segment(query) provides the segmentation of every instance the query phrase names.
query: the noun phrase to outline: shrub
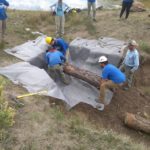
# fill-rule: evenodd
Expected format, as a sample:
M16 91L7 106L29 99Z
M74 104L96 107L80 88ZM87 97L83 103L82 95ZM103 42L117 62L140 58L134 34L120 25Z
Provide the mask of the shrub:
M145 52L149 54L150 54L150 45L147 43L143 41L141 41L139 45L140 49Z
M14 123L15 110L11 107L7 104L9 103L4 99L2 92L3 94L3 87L1 83L0 84L0 139L4 138L3 137L3 134L5 130L13 125Z

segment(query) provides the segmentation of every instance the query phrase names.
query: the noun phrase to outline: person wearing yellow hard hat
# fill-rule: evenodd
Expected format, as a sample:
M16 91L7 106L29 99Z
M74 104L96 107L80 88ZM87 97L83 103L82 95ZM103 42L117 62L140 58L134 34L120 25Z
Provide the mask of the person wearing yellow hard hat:
M52 11L54 8L55 16L56 30L56 35L58 36L62 36L64 33L65 17L65 10L70 7L66 4L61 1L63 0L58 0L59 1L51 6Z
M66 59L67 63L70 55L69 50L69 44L62 38L58 38L46 37L45 41L46 41L47 44L52 46L52 47L57 49L58 50L66 57Z

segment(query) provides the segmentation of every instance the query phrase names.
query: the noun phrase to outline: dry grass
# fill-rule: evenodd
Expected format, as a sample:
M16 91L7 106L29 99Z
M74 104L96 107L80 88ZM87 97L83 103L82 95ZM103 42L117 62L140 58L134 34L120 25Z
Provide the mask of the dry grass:
M26 105L22 110L22 113L17 115L15 126L12 128L10 133L7 138L3 141L1 146L6 150L8 149L13 150L53 150L92 150L90 149L97 150L121 150L119 149L128 150L146 150L146 148L141 144L134 143L127 137L123 135L119 135L111 130L106 130L102 128L99 130L95 129L94 125L93 125L86 119L81 118L75 113L71 115L63 110L61 106L57 105L53 107L48 107L48 99L42 101L42 97L33 96L30 100L30 106L27 102Z

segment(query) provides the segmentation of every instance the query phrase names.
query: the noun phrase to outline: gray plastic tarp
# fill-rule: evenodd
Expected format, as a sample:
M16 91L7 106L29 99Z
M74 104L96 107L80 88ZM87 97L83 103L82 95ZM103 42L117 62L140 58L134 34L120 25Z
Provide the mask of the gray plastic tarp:
M41 69L35 66L34 66L27 62L20 62L6 67L0 68L0 74L4 75L16 84L21 85L25 88L30 92L44 91L45 90L47 91L46 95L47 95L58 98L59 99L65 100L65 98L63 94L59 88L58 88L56 84L49 76L45 71L44 69Z
M29 92L35 92L41 90L47 89L49 94L47 95L54 97L64 100L70 107L72 107L82 102L90 105L95 108L98 103L96 100L99 96L99 92L96 88L81 80L71 77L71 81L69 85L65 85L60 82L55 83L49 76L45 70L38 68L46 68L46 65L44 59L45 50L48 48L45 42L45 36L40 36L36 40L27 42L14 48L5 50L6 52L28 62L22 62L9 66L0 69L0 73L6 76L10 79L15 83L19 83L25 87ZM110 38L100 38L97 40L90 40L79 38L77 38L70 43L71 63L78 67L89 70L90 71L96 73L100 75L100 69L98 63L98 58L102 55L106 55L109 59L112 64L118 65L123 55L123 50L121 49L125 42L116 39ZM112 98L113 94L109 91L107 93L108 104Z

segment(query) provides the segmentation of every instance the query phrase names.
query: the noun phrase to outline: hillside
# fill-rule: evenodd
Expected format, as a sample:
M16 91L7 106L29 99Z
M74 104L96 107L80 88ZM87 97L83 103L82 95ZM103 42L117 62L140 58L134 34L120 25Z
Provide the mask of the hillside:
M147 150L150 145L150 136L144 133L135 131L124 126L123 121L123 116L125 112L129 112L140 115L150 120L150 69L150 47L149 43L150 35L150 21L149 12L133 13L132 12L128 20L119 20L118 13L119 15L119 10L99 10L97 13L97 20L96 24L87 18L86 12L82 12L78 14L72 14L67 16L65 29L66 31L64 38L70 42L75 38L79 37L91 39L95 39L101 37L111 37L126 41L130 39L135 39L140 45L139 50L144 60L139 70L136 75L134 87L128 91L119 90L114 97L110 105L106 108L104 112L100 112L85 104L81 104L69 111L66 110L63 103L55 101L54 99L42 96L35 96L24 98L25 107L18 107L14 102L10 100L9 95L11 93L15 95L26 93L26 90L21 87L15 85L5 78L1 76L1 80L5 80L4 96L11 106L16 109L15 124L7 130L6 134L2 136L0 143L0 150L78 150L139 150ZM5 66L19 61L18 59L7 54L3 50L7 48L11 48L15 46L23 43L31 39L35 39L38 35L34 35L30 32L41 32L47 35L54 36L55 34L55 22L53 17L47 12L18 11L14 10L9 10L8 12L9 18L7 24L7 34L5 37L5 41L0 43L0 67ZM31 31L25 31L29 27Z

